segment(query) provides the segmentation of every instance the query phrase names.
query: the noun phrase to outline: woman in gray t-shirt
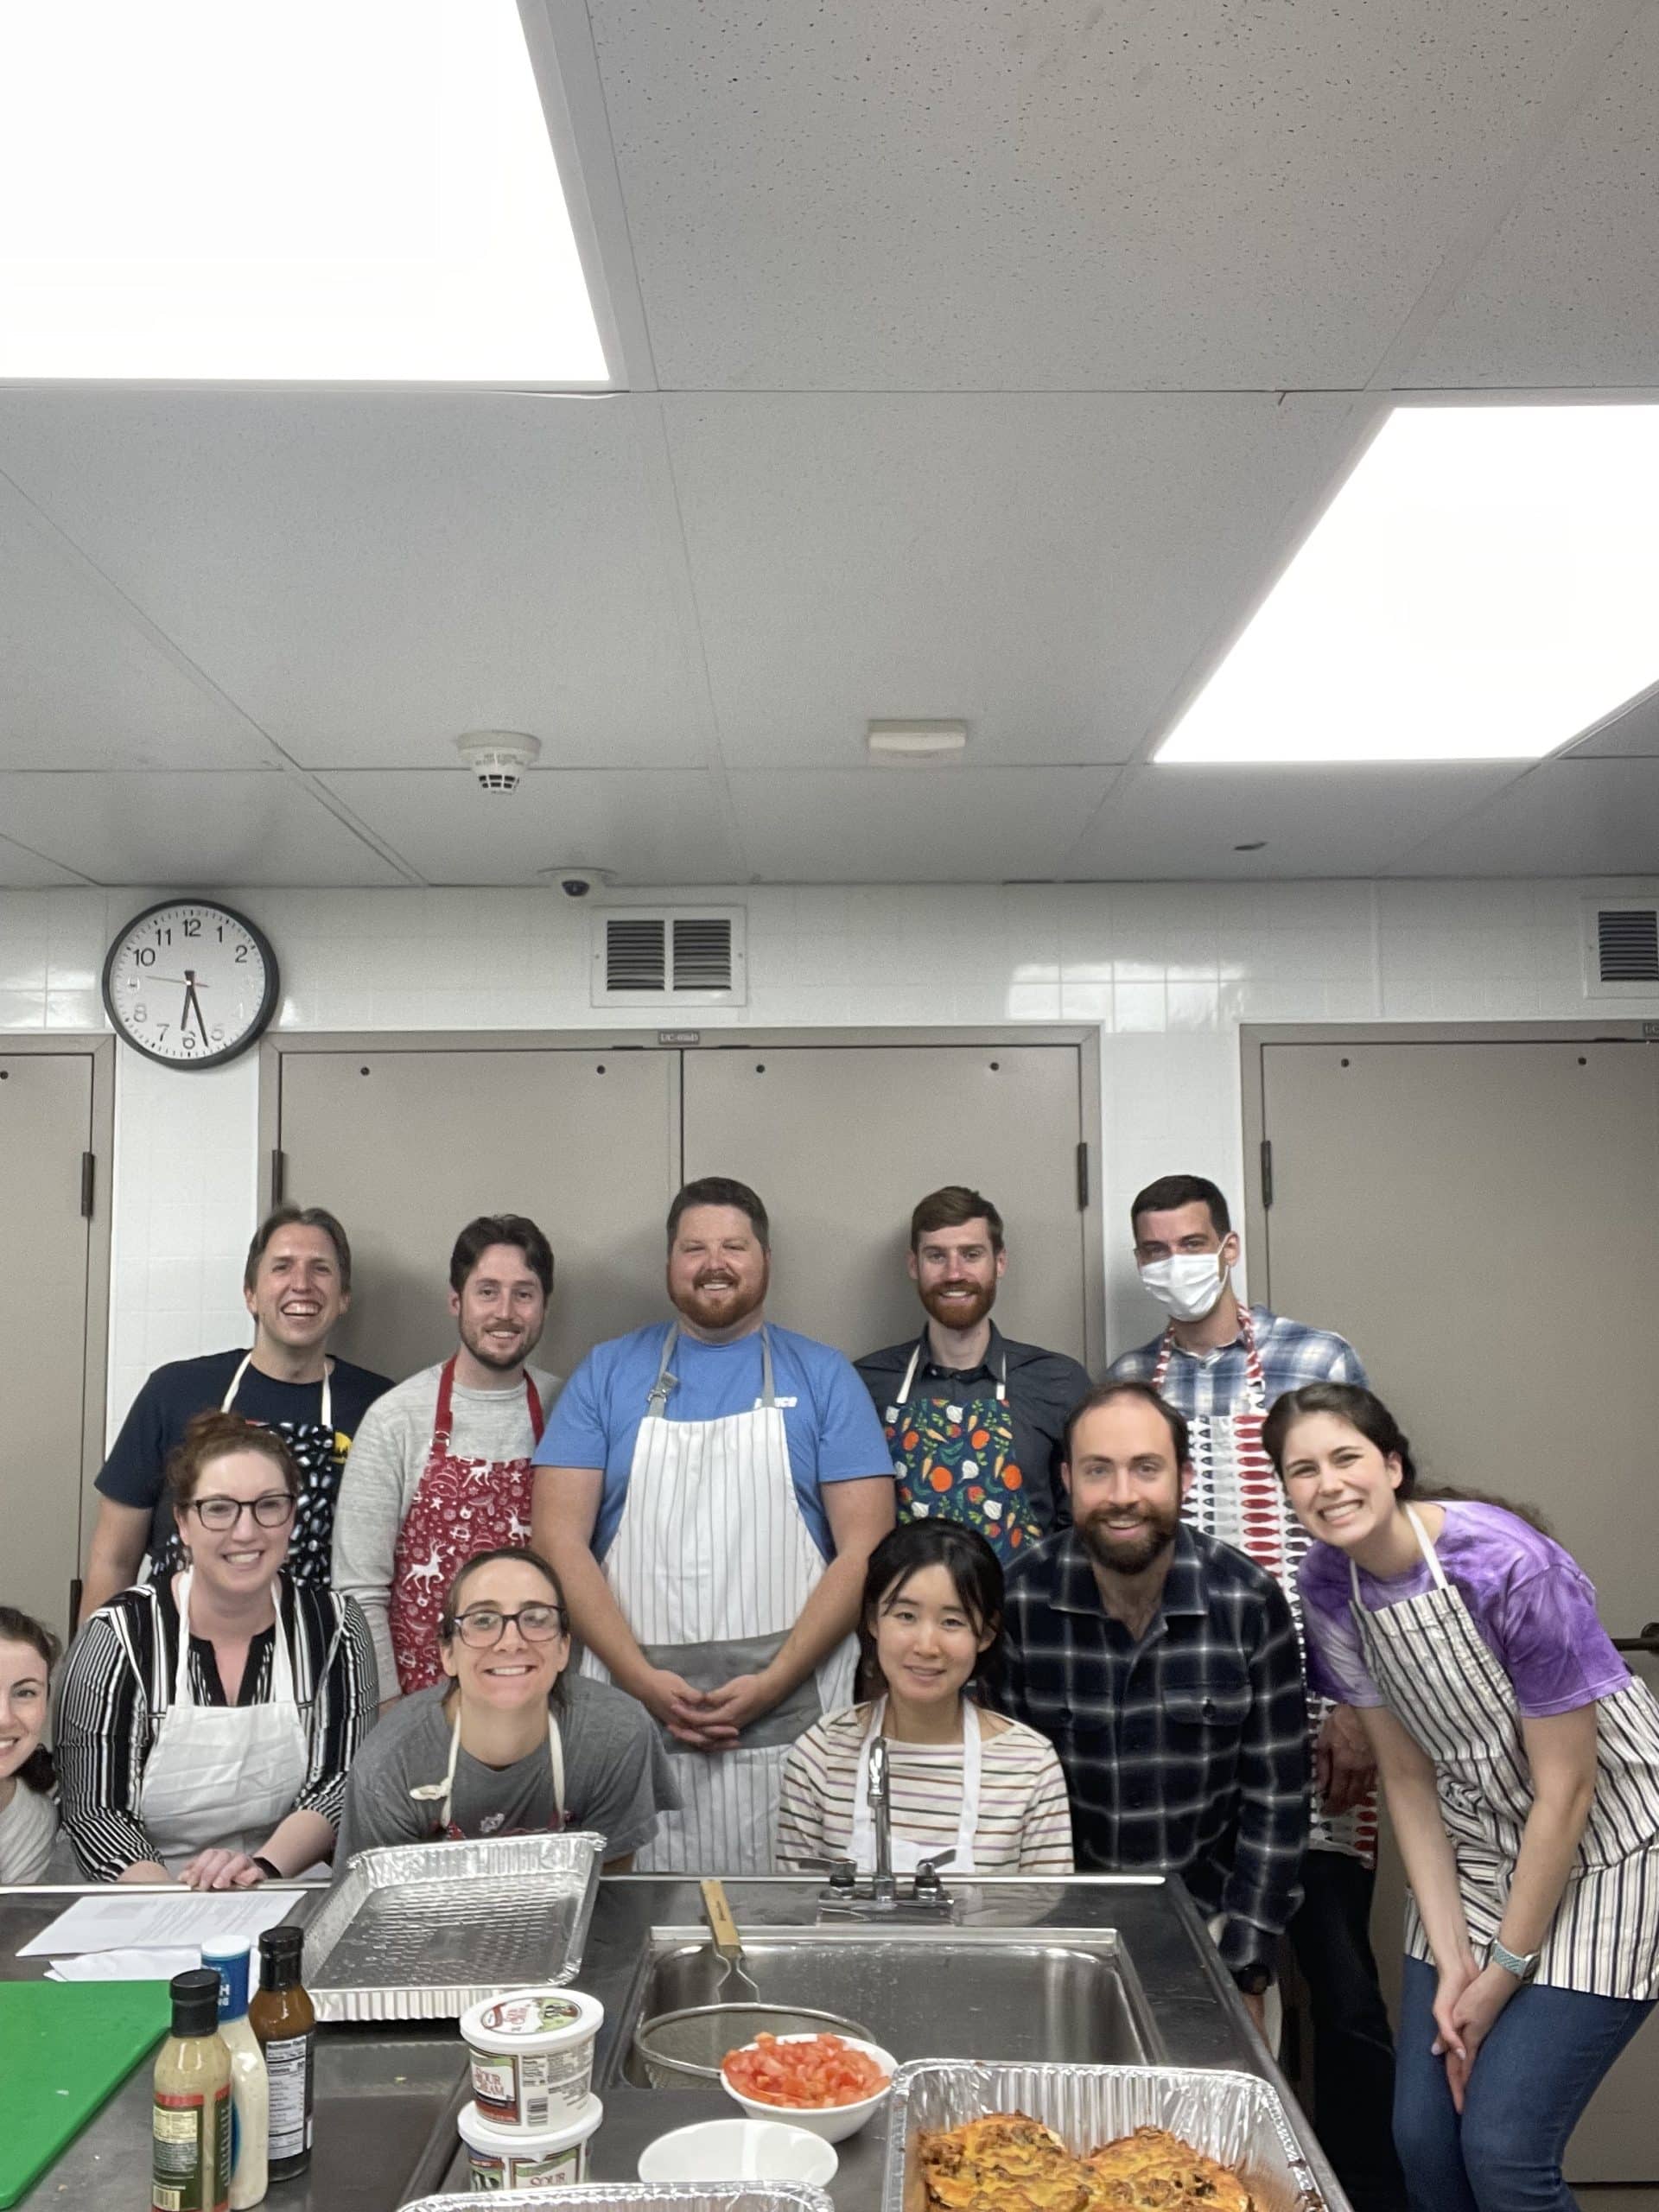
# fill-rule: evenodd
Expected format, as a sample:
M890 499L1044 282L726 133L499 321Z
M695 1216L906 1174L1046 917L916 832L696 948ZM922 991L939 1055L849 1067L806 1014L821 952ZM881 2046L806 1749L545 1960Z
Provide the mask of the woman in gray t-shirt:
M438 1634L446 1682L399 1700L361 1747L348 1777L334 1868L341 1872L353 1853L372 1847L575 1829L597 1832L606 1838L606 1871L620 1871L654 1833L658 1812L678 1808L679 1800L659 1732L643 1706L609 1685L564 1675L570 1648L563 1593L551 1566L527 1548L503 1548L477 1554L457 1573L444 1600Z

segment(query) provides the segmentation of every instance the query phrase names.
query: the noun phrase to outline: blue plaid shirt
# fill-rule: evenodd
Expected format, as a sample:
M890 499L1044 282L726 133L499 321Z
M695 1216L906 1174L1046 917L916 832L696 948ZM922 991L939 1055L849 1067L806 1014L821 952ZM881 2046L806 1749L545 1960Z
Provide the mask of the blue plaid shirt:
M1264 1381L1267 1409L1287 1390L1326 1381L1370 1387L1357 1353L1344 1337L1272 1313L1263 1306L1249 1308ZM1188 1418L1230 1414L1244 1408L1248 1398L1245 1357L1242 1334L1227 1345L1196 1355L1174 1344L1162 1392L1168 1402ZM1147 1344L1120 1356L1109 1369L1109 1379L1151 1382L1165 1341L1162 1333Z
M1305 1691L1295 1633L1286 1599L1270 1576L1232 1548L1184 1525L1179 1529L1158 1613L1138 1644L1103 1605L1089 1557L1073 1529L1047 1537L1014 1563L1006 1589L1006 1648L998 1704L1055 1744L1071 1793L1077 1861L1084 1871L1177 1871L1205 1914L1226 1916L1219 1948L1230 1967L1267 1962L1300 1897L1297 1877L1309 1827L1308 1761Z

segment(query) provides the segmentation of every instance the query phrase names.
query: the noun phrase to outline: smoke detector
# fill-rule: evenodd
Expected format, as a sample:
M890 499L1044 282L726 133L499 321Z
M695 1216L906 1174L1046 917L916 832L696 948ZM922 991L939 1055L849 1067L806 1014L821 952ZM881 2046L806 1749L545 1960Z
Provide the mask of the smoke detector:
M483 731L468 733L456 740L456 748L470 768L480 790L491 793L510 793L517 788L525 770L533 765L541 753L540 741L530 734L508 731Z

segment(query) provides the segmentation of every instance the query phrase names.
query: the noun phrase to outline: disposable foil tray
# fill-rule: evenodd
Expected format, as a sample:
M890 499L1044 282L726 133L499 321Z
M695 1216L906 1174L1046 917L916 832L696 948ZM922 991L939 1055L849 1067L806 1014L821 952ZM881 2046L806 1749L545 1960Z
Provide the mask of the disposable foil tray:
M455 2018L476 2001L509 1988L568 1982L579 1970L594 1901L603 1836L574 1832L376 1848L355 1854L308 1928L304 1977L320 2020L328 2023Z
M734 2183L728 2185L618 2183L577 2184L489 2193L499 2212L834 2212L831 2198L821 2189L800 2183ZM479 2212L480 2199L476 2194L461 2193L425 2196L404 2208L404 2212Z
M988 2113L1019 2110L1055 2129L1072 2152L1082 2156L1144 2124L1164 2128L1238 2172L1260 2212L1327 2212L1327 2201L1303 2154L1281 2101L1268 2082L1247 2074L1211 2069L927 2061L902 2065L896 2072L891 2101L882 2212L925 2212L927 2199L915 2142L919 2133L949 2128Z

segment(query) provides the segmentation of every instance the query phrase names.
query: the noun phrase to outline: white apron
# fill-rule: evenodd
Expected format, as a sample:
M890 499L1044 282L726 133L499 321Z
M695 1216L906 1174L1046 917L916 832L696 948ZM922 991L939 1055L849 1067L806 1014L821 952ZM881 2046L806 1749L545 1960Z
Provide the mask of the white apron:
M776 1403L769 1331L761 1326L762 1402L750 1410L705 1421L671 1421L664 1410L677 1382L669 1367L679 1331L671 1326L637 1436L622 1517L602 1567L611 1590L646 1660L706 1691L764 1668L785 1643L826 1566L801 1513L791 1476L784 1415ZM664 1733L684 1809L660 1815L656 1837L636 1855L639 1871L751 1875L772 1871L772 1824L789 1746L824 1713L849 1703L856 1650L849 1637L780 1704L754 1721L730 1751L700 1752ZM612 1679L592 1652L583 1653L582 1672L597 1680Z
M981 1801L982 1757L982 1730L978 1708L964 1699L960 1703L963 1725L963 1783L958 1829L949 1867L950 1881L975 1871L974 1853ZM873 1871L875 1864L875 1831L868 1794L872 1747L884 1728L887 1702L885 1695L877 1701L861 1751L855 1790L855 1810L849 1852L861 1872ZM923 1847L893 1834L892 1840L892 1871L912 1875L937 1846Z
M172 1702L161 1717L141 1786L138 1814L160 1862L175 1875L199 1853L211 1847L255 1853L294 1806L309 1769L308 1732L296 1696L293 1667L282 1615L280 1583L273 1592L276 1611L270 1700L246 1707L202 1707L194 1703L189 1680L189 1608L193 1574L187 1567L174 1583L180 1630Z
M417 1785L410 1789L410 1797L418 1802L437 1802L441 1830L451 1840L467 1840L454 1825L452 1815L454 1790L460 1747L459 1713L451 1729L451 1738L445 1777L442 1783ZM565 1824L565 1776L561 1730L550 1707L548 1714L549 1753L555 1802L555 1817L550 1832L562 1831Z
M1454 1851L1465 1916L1478 1958L1497 1935L1534 1792L1514 1687L1446 1574L1416 1511L1408 1513L1433 1581L1430 1590L1373 1611L1362 1602L1357 1569L1351 1559L1351 1601L1369 1669L1389 1708L1434 1763L1440 1812ZM1536 1980L1541 1985L1616 1998L1659 1998L1659 1702L1633 1678L1624 1690L1597 1700L1598 1777L1592 1808L1562 1897L1543 1942ZM1408 1900L1407 1949L1411 1957L1433 1962L1414 1900Z
M1268 1405L1265 1378L1249 1309L1240 1305L1240 1315L1246 1366L1246 1402L1230 1414L1188 1415L1194 1481L1183 1509L1184 1517L1204 1532L1242 1551L1278 1582L1291 1608L1306 1677L1306 1643L1297 1576L1312 1540L1290 1509L1286 1491L1261 1440ZM1312 1808L1308 1848L1341 1851L1372 1866L1376 1864L1376 1801L1374 1789L1357 1808L1334 1818ZM1162 1394L1175 1347L1173 1328L1166 1332L1151 1381L1153 1389ZM1310 1744L1316 1738L1332 1704L1309 1693Z

